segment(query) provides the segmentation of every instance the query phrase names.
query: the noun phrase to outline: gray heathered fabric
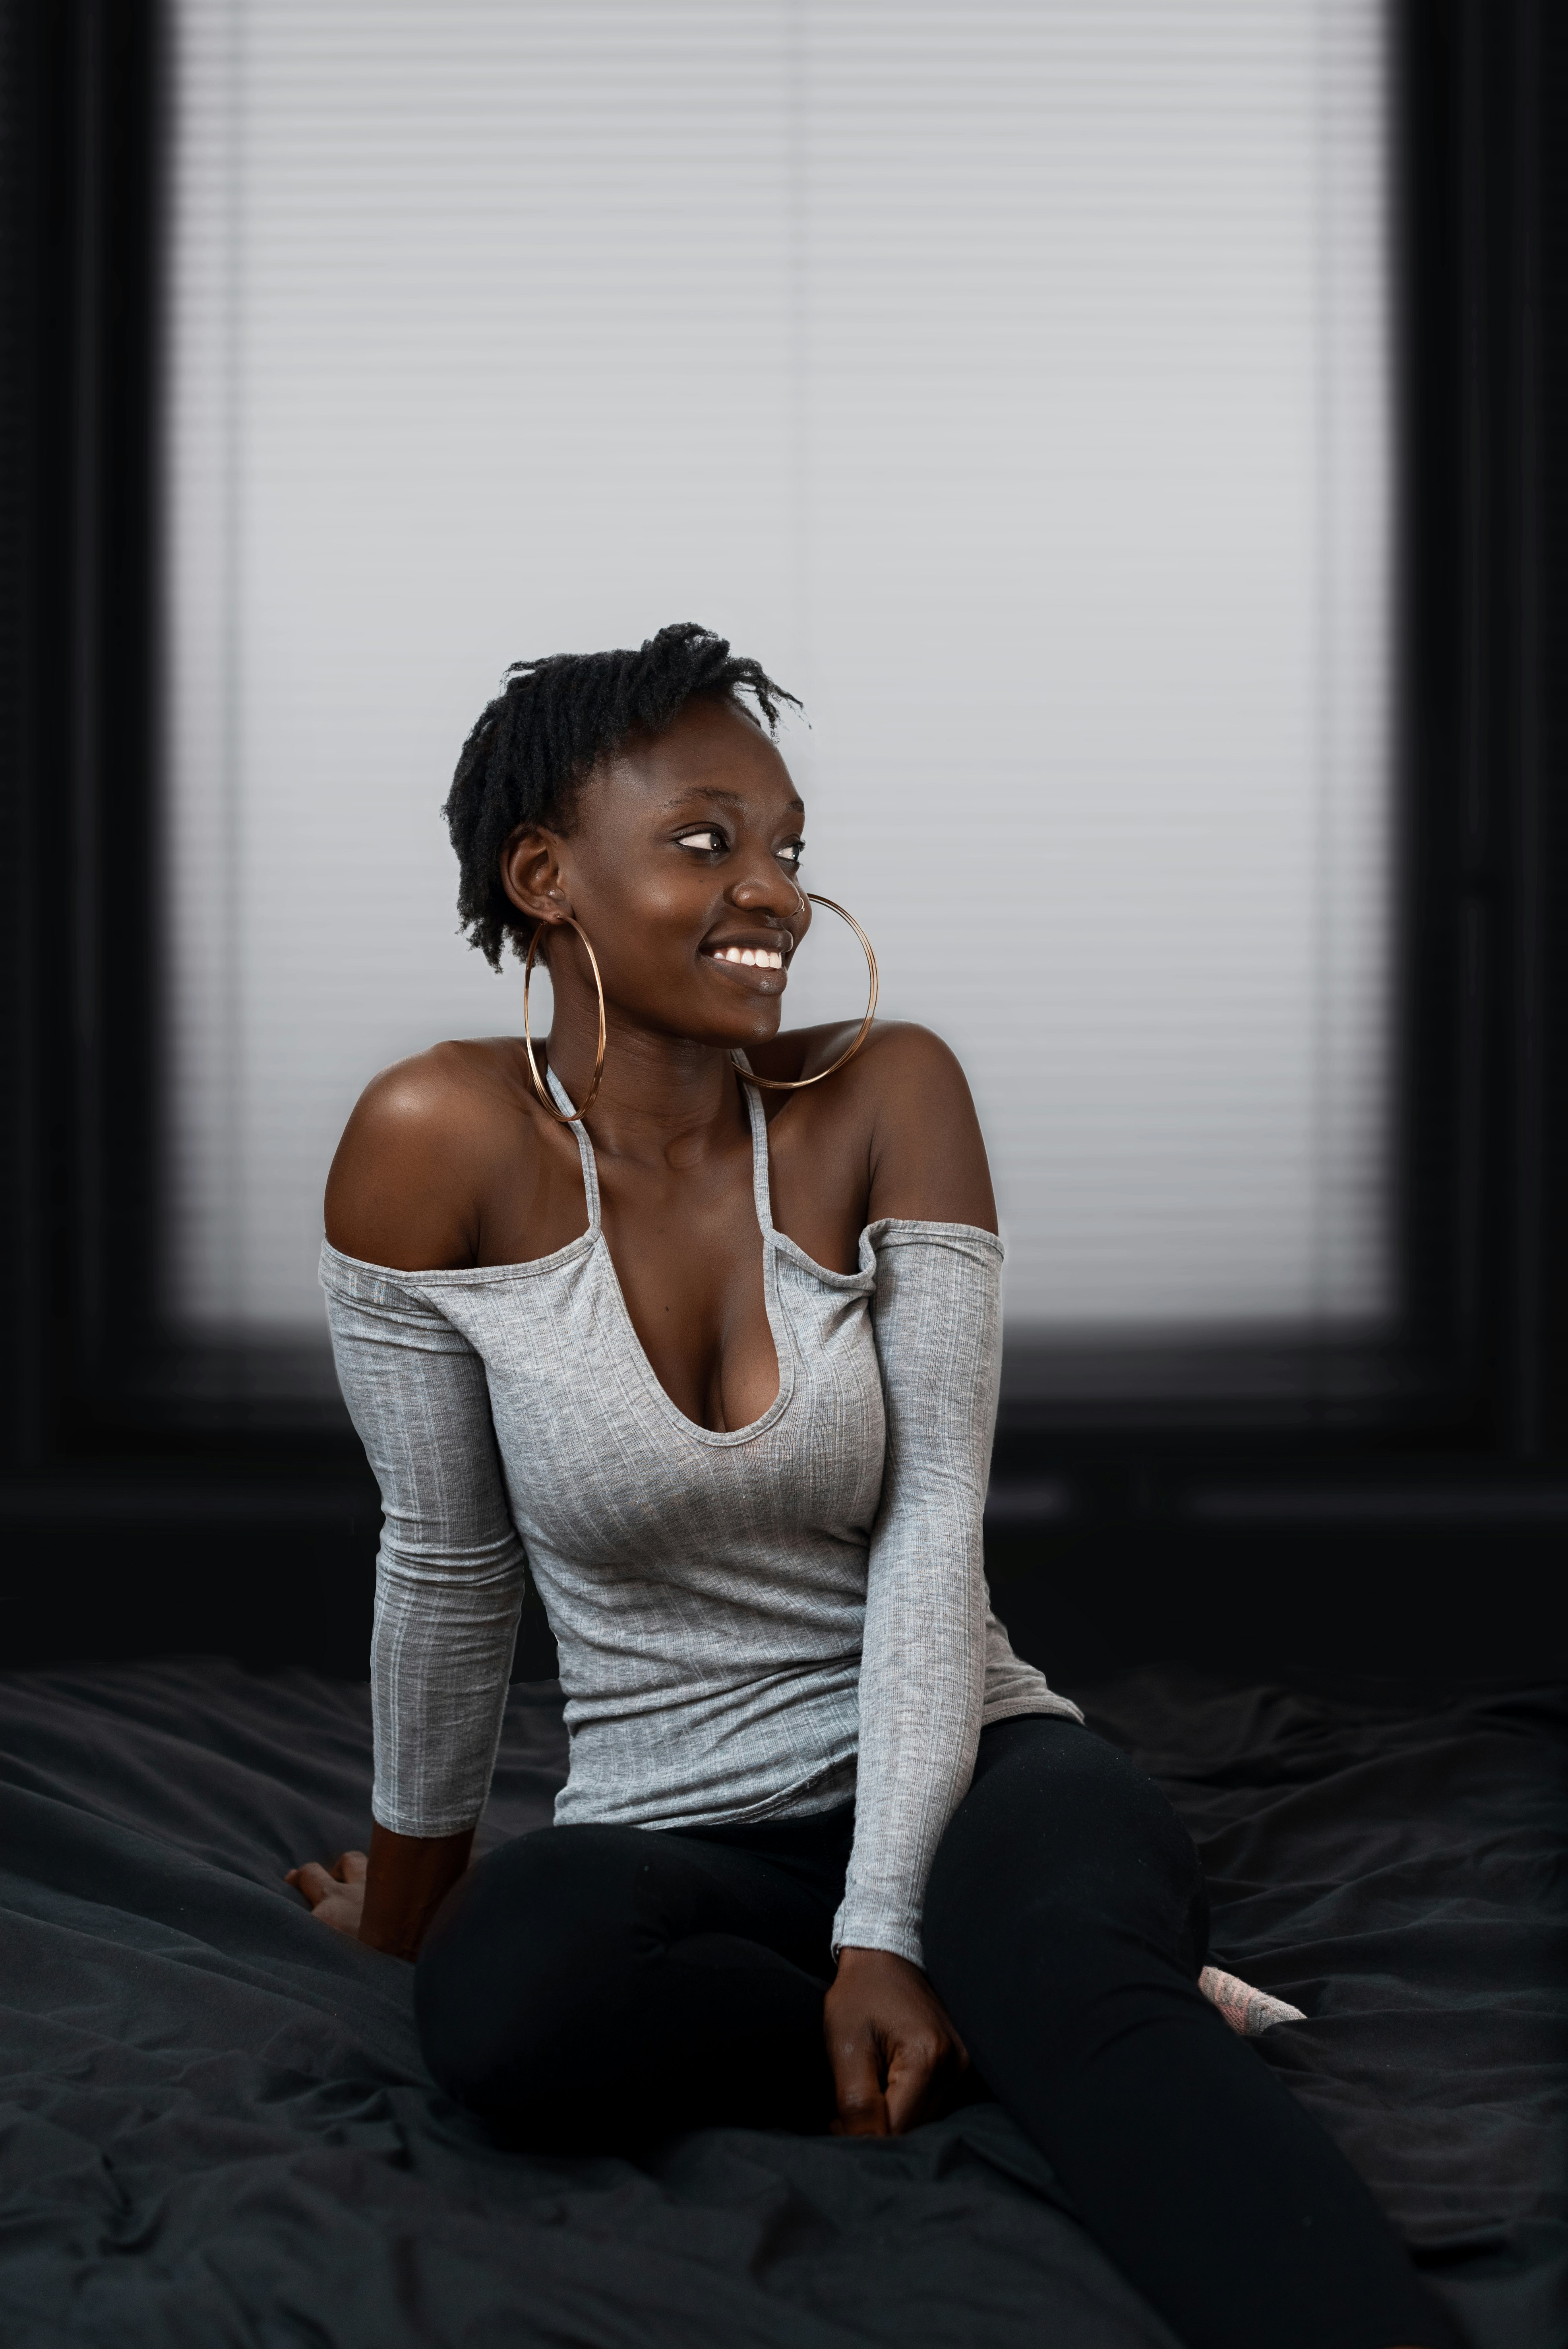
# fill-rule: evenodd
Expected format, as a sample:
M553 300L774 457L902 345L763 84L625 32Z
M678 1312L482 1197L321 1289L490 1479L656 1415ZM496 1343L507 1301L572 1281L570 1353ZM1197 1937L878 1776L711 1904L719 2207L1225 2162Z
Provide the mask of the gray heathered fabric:
M324 1245L322 1269L340 1382L380 1485L385 1511L372 1661L376 1733L375 1817L402 1834L441 1836L475 1824L488 1794L528 1559L559 1645L572 1761L556 1819L660 1826L800 1815L856 1799L852 1863L834 1940L895 1951L919 1963L922 1891L937 1839L969 1782L981 1723L1026 1712L1080 1715L1011 1651L987 1605L980 1540L1000 1355L1000 1241L965 1225L883 1220L866 1228L855 1274L828 1272L772 1226L761 1096L748 1085L767 1309L780 1370L777 1401L749 1427L718 1433L690 1423L659 1385L632 1326L601 1227L594 1156L579 1126L589 1228L553 1255L525 1265L404 1274L364 1264Z

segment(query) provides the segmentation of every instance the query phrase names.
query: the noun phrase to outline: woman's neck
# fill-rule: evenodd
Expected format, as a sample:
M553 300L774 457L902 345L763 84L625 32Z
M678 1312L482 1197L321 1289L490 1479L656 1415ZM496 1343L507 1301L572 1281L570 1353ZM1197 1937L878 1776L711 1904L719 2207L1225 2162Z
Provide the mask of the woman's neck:
M588 1119L596 1151L614 1158L669 1169L691 1164L732 1143L748 1121L728 1050L662 1034L624 1020L612 1011L608 1018L603 1076ZM573 1103L583 1100L592 1082L597 1047L597 1009L567 1000L558 998L547 1044L548 1064Z

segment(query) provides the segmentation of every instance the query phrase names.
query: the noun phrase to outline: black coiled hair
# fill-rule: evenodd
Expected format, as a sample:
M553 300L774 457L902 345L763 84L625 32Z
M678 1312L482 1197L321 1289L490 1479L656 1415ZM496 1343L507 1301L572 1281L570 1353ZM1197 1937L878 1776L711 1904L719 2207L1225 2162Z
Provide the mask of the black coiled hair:
M728 642L694 622L665 626L638 649L549 657L511 666L500 695L487 706L463 746L443 810L459 864L459 910L463 930L498 972L508 936L519 956L525 953L535 925L507 898L499 875L501 850L519 827L539 825L566 833L574 821L576 794L591 770L636 734L655 735L666 729L689 699L749 694L771 733L785 704L800 705L753 660L732 656Z

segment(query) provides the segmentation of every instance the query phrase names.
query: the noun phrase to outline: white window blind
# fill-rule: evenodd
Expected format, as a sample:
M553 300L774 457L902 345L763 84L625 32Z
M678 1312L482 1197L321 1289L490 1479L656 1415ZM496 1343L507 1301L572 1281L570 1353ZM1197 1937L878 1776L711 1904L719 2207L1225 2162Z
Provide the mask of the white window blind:
M812 725L786 741L810 802L808 883L849 903L878 945L887 1010L939 1029L969 1068L999 1180L1014 1331L1342 1327L1387 1310L1390 487L1384 20L1367 0L179 0L169 391L170 1306L186 1323L284 1335L316 1327L320 1185L348 1106L375 1069L445 1034L518 1030L520 978L494 978L455 934L452 862L437 812L461 737L512 657L636 642L672 618L714 626L804 698ZM862 968L820 922L788 998L794 1019L859 1009Z

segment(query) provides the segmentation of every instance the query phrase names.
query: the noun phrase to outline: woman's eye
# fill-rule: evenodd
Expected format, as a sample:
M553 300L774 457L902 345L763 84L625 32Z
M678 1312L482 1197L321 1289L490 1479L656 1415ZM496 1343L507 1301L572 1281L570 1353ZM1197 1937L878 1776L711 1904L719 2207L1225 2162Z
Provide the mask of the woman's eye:
M702 853L714 853L725 846L724 835L715 828L706 827L680 836L678 845Z
M792 869L798 868L801 861L804 844L800 840L783 846L778 853L779 860Z

